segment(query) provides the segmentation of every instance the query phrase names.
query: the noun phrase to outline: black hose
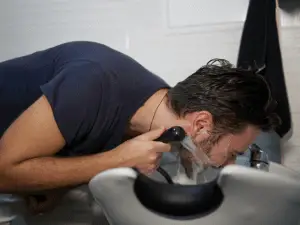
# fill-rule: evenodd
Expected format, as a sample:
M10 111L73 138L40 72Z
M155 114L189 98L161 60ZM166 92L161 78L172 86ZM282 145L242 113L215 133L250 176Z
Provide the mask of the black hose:
M174 183L171 177L162 167L158 167L157 169L157 173L158 171L166 180L169 184L174 184Z
M157 141L165 143L180 142L185 138L186 134L183 128L179 126L174 126L176 127L172 127L167 130L158 138L154 141ZM171 177L163 168L159 167L158 166L157 170L166 180L169 184L174 184L172 179Z

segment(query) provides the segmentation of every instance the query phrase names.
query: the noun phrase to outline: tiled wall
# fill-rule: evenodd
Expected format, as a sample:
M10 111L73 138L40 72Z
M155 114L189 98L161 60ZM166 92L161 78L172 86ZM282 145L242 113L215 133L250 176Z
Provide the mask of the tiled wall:
M249 0L149 0L53 0L49 1L31 0L24 1L20 0L11 0L9 1L0 1L0 61L52 46L66 41L77 40L90 40L104 43L132 56L148 68L167 80L170 84L174 84L188 75L212 58L226 58L235 64L243 25ZM284 147L290 151L285 158L285 162L291 167L300 169L300 135L300 105L297 101L298 90L300 86L300 78L298 74L300 70L300 26L299 13L293 9L291 0L284 8L288 10L282 16L281 40L286 78L293 114L294 132L289 144Z

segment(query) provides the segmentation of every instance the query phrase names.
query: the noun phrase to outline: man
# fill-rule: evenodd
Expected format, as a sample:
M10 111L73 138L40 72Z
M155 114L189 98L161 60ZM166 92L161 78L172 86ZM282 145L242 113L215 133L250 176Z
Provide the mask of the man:
M167 83L147 70L131 58L104 45L90 42L70 42L22 57L0 63L0 103L1 107L0 128L1 132L0 149L0 192L31 195L37 193L46 194L46 201L39 202L34 198L29 198L35 212L41 212L49 208L48 203L58 199L62 191L86 183L99 172L116 167L135 167L145 173L151 173L157 166L162 153L170 150L170 145L153 141L161 135L165 129L176 125L182 126L193 139L200 150L206 152L214 164L219 166L234 162L237 154L243 153L256 137L260 130L268 130L273 128L275 117L269 107L271 99L269 88L262 77L249 71L239 70L224 60L213 60L171 89Z

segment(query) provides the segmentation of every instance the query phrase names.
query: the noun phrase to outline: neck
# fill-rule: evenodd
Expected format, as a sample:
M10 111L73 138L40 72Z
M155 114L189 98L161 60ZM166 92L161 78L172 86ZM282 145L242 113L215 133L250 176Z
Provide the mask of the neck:
M162 89L153 94L137 112L135 113L130 122L128 134L132 135L136 135L150 131L150 125L152 130L157 128L162 127L168 128L179 124L179 118L175 114L168 106L168 102L166 94L168 90L166 89Z

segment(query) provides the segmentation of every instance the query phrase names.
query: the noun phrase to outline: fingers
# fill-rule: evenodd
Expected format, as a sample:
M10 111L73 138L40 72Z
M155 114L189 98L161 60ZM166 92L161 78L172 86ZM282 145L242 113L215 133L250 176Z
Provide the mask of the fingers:
M148 165L137 167L137 168L139 171L140 172L146 175L150 175L156 171L159 166L159 165L150 164Z
M142 172L140 173L144 174L148 176L155 172L156 170L156 169L142 168L138 168L139 172Z
M154 153L153 156L152 155L149 159L149 163L147 164L146 165L147 168L151 170L151 169L155 169L159 166L161 158L162 158L162 154L160 153Z
M171 151L171 146L170 144L166 144L161 142L153 142L152 145L153 143L153 148L152 148L154 152L158 153L169 152Z
M165 128L161 127L163 128L156 129L143 134L138 136L135 138L136 140L145 141L151 141L156 139L160 137L165 130Z
M160 164L160 161L162 157L162 154L156 154L156 157L151 160L152 162L149 163L144 165L137 166L137 168L140 172L144 174L149 175L156 171Z
M171 146L169 144L161 143L163 142L153 141L158 138L162 135L165 130L165 128L161 127L163 128L156 129L138 136L134 138L135 140L142 141L152 141L152 145L153 145L152 149L156 152L168 152L171 150Z

